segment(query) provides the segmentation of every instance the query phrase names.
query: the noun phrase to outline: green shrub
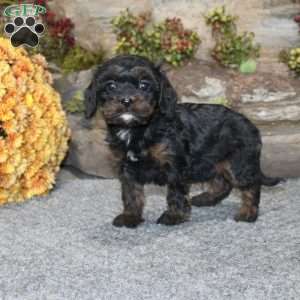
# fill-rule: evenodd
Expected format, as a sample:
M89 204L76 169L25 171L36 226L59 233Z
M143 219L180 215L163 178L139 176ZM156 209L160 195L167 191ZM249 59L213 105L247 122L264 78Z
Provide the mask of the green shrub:
M234 68L238 68L247 61L257 59L260 55L260 45L255 43L254 40L255 34L251 32L245 32L239 35L237 31L236 21L238 17L226 14L225 5L214 9L205 16L206 24L212 26L212 34L216 41L216 43L211 53L212 57L220 63L221 65ZM244 66L241 70L245 70ZM256 68L252 68L253 71Z
M63 60L62 64L62 68L65 73L68 73L87 69L102 62L104 54L102 50L101 50L96 53L94 53L83 48L77 45L76 46L68 51Z
M294 72L296 75L300 75L300 47L299 47L288 50L285 50L281 51L279 55L280 61L287 64L290 70Z
M211 26L213 35L225 34L229 34L236 31L236 23L235 23L238 18L237 16L229 15L230 14L227 15L225 10L225 6L221 6L223 7L218 7L212 10L205 16L206 24Z
M73 98L63 103L63 106L66 111L70 113L80 113L84 112L85 108L84 107L84 92L80 90L74 94Z
M240 72L244 74L251 74L255 72L256 70L257 65L255 60L251 59L248 60L243 62L242 62L240 66Z
M64 73L68 73L87 69L95 65L99 64L103 61L104 53L102 50L99 50L95 53L85 49L78 45L71 48L61 41L63 40L57 40L46 33L40 40L39 45L35 48L29 48L30 54L35 54L40 53L46 57L47 61L54 63L61 68Z
M27 48L28 52L32 54L37 54L39 53L43 55L48 60L46 61L54 63L58 66L61 67L63 63L64 59L68 52L70 48L69 47L62 39L58 39L54 37L53 37L47 32L46 32L39 41L39 43L37 47L33 48Z
M200 39L197 33L190 30L185 29L180 19L178 18L169 18L162 22L157 24L153 24L150 14L141 14L137 16L133 15L128 9L113 19L112 24L117 37L117 44L115 50L116 53L123 54L132 54L144 56L153 61L163 60L174 66L179 66L185 61L193 57L200 43Z
M224 105L222 106L230 107L232 103L231 102L231 101L224 97L218 97L213 99L212 99L208 102L211 104Z
M144 56L150 56L151 52L148 53L148 41L147 37L145 33L145 27L149 25L151 16L148 14L141 14L138 16L133 15L128 9L118 16L114 17L111 22L114 30L117 36L117 44L115 48L115 52L119 53L138 54Z
M241 35L233 34L227 34L223 38L218 40L215 46L212 50L212 57L220 63L225 66L237 68L243 63L250 59L250 58L254 59L259 57L260 50L260 46L253 43L254 39L254 34L246 32Z

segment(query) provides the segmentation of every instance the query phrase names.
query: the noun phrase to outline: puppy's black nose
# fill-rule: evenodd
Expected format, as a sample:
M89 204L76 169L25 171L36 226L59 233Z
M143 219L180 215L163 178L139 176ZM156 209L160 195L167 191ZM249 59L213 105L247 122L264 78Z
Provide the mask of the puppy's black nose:
M125 97L120 100L123 105L127 107L131 104L132 100L132 98L130 97Z

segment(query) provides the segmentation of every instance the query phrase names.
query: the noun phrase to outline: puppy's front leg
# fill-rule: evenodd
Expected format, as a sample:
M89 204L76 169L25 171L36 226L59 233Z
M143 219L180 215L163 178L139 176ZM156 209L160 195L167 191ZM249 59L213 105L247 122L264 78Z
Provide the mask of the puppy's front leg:
M119 227L125 226L129 228L134 228L144 221L142 217L144 205L144 190L143 185L137 183L132 179L125 176L120 177L122 193L122 200L124 209L122 214L118 215L114 220L112 225Z
M176 225L184 222L189 220L191 211L191 205L188 198L189 186L185 184L179 183L173 183L168 185L167 200L168 208L160 217L157 221L158 224L171 225Z

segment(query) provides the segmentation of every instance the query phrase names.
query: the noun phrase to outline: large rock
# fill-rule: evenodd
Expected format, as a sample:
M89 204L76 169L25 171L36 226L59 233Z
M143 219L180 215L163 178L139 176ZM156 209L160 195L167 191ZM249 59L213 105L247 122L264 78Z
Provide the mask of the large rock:
M287 177L299 177L300 175L300 123L296 124L282 125L279 124L275 127L273 126L267 129L262 127L261 130L263 137L262 164L262 169L267 175Z
M85 70L78 72L74 72L68 75L64 75L60 72L61 73L58 72L54 78L54 87L60 92L62 99L62 101L67 101L73 98L77 91L83 91L87 88L91 81L94 71L93 69L87 69L89 70Z
M100 126L91 125L88 121L86 121L82 115L72 114L68 116L70 126L72 130L72 136L69 153L64 163L66 166L71 166L87 174L94 175L105 178L112 178L116 176L115 162L113 157L105 140L106 134L106 130Z
M73 167L89 175L94 175L105 178L110 178L115 177L116 173L114 166L114 159L105 141L106 133L106 125L99 110L91 120L86 120L83 115L83 113L77 114L68 114L69 125L70 125L72 132L72 136L68 155L64 162L64 165ZM67 102L71 100L74 95L78 92L83 93L91 81L94 70L89 70L73 73L66 76L57 74L55 77L54 84L55 88L60 92L63 102Z
M53 84L56 90L58 90L61 95L62 101L63 103L72 100L76 93L80 92L82 95L82 101L84 97L84 92L89 85L95 72L95 68L85 70L78 72L76 72L66 75L61 74L55 78ZM88 122L84 119L82 114L69 114L68 116L73 129L73 131L84 128L87 129L100 129L105 130L106 126L101 114L98 111L95 116Z
M215 99L225 97L229 99L232 103L233 108L248 116L253 121L258 124L282 121L293 122L300 122L300 90L298 80L291 77L287 79L285 76L276 75L267 73L257 73L246 76L234 71L219 67L214 64L206 63L198 61L194 61L179 70L174 70L170 71L170 77L180 96L183 102L192 102L205 103Z
M205 77L205 81L203 85L199 90L195 89L192 84L191 84L186 87L190 90L191 94L192 95L188 96L182 95L182 99L181 97L182 102L193 102L198 103L200 98L202 102L206 102L213 99L226 97L226 86L225 82L221 81L220 79L209 77Z

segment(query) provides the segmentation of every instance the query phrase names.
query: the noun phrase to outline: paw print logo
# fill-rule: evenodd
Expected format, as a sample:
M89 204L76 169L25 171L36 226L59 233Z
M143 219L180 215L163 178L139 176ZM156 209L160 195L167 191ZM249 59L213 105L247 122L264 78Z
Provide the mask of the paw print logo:
M36 20L31 16L24 18L19 16L14 19L13 23L7 23L4 29L7 35L10 37L12 45L16 47L20 46L24 44L28 46L33 47L38 46L39 38L43 33L45 29L43 23L36 23Z

